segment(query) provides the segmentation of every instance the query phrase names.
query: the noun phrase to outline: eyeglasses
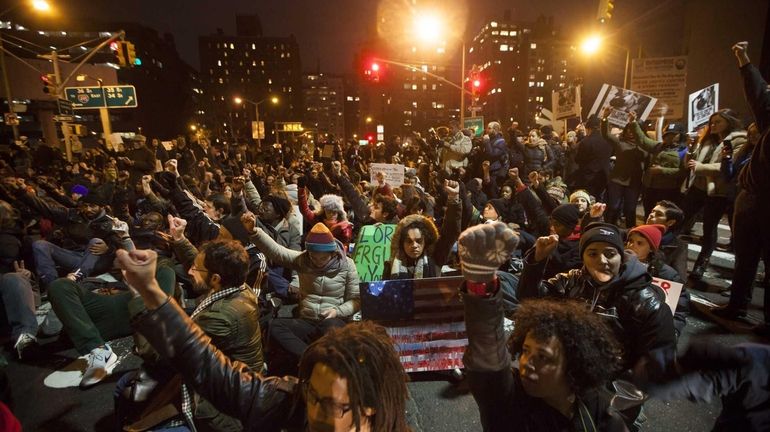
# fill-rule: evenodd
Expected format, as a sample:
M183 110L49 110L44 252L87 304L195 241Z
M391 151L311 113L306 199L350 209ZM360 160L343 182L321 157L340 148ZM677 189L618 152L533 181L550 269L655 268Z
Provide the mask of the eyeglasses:
M209 271L204 269L200 269L196 267L192 267L189 269L198 272L205 273L209 273Z
M342 418L345 414L351 410L350 404L340 404L330 398L321 398L315 390L310 385L308 381L302 381L302 390L306 401L313 405L321 404L321 408L326 415L330 415L336 418Z

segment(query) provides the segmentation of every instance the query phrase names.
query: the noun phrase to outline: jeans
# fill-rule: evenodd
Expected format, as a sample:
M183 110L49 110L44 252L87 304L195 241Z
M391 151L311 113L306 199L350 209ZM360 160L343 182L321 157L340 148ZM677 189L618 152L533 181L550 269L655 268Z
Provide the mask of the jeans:
M305 319L283 318L273 319L270 325L270 335L276 341L287 351L299 359L309 344L320 337L333 328L343 327L346 323L341 319L337 318L333 318L317 321L313 321Z
M700 210L703 209L703 234L701 242L702 249L698 257L699 262L709 259L715 248L718 234L718 225L722 216L730 206L730 202L726 197L712 196L708 196L706 192L691 186L685 195L682 205L682 209L685 214L685 220L683 226L692 226L695 217Z
M28 279L16 273L7 273L0 276L0 294L8 321L12 328L12 340L15 342L22 333L27 333L34 336L37 332L38 326L35 313L35 300L32 285Z
M616 226L620 215L621 208L626 221L626 228L630 229L636 226L636 208L642 187L638 185L623 186L611 181L607 184L607 207L606 216L607 222Z
M102 255L94 255L88 252L88 248L98 241L98 239L92 239L87 246L85 252L73 251L65 249L45 240L38 240L32 243L33 255L35 260L36 270L40 281L43 286L47 286L59 277L57 269L57 265L62 267L68 272L79 269L84 277L89 276L92 272L97 274L106 271L111 267L115 257L113 253L106 253Z
M133 296L129 291L123 291L109 295L100 294L87 289L83 284L74 282L66 278L60 278L51 283L49 290L49 297L52 307L80 355L86 354L95 348L104 345L105 341L127 336L131 334L129 306ZM173 294L175 282L175 276L173 270L168 267L159 267L156 273L156 278L162 290L169 295Z

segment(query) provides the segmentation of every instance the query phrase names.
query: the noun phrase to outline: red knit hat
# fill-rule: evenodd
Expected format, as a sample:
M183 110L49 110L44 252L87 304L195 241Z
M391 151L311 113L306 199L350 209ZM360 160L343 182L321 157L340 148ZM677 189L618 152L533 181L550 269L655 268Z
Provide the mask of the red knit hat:
M316 223L307 235L305 239L305 246L308 251L317 252L333 252L337 250L337 244L332 234L325 224L321 223Z
M640 225L630 230L628 233L629 237L633 233L637 233L643 236L649 243L651 247L654 251L658 251L662 237L666 230L666 226L661 224L653 224L649 225Z

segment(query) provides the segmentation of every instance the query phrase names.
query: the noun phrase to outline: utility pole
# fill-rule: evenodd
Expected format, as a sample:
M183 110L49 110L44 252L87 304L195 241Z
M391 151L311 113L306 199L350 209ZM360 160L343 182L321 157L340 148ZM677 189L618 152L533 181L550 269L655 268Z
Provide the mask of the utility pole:
M3 45L2 32L0 32L0 67L2 70L2 74L5 93L6 98L8 106L8 112L12 114L14 113L13 98L11 94L11 89L9 84L7 68L5 60L5 53ZM14 124L12 128L14 140L18 140L20 136L18 126Z
M57 99L62 98L62 93L63 89L61 77L61 73L58 60L59 60L59 55L54 49L49 56L39 56L45 58L49 58L53 64L56 88L56 92L55 96ZM72 150L71 133L69 122L63 121L65 122L61 122L62 133L64 138L65 150L65 154L68 161L72 161Z

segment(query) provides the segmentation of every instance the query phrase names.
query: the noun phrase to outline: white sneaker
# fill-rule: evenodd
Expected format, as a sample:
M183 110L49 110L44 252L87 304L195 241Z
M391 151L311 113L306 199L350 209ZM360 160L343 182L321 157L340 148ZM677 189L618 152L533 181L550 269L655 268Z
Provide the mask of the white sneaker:
M86 388L95 385L111 374L118 361L118 357L107 344L102 347L98 347L92 350L88 357L88 364L80 383L80 388Z
M33 349L34 350L37 345L37 340L35 336L31 334L27 333L22 333L17 340L14 345L14 349L16 350L18 358L22 360L27 358Z

